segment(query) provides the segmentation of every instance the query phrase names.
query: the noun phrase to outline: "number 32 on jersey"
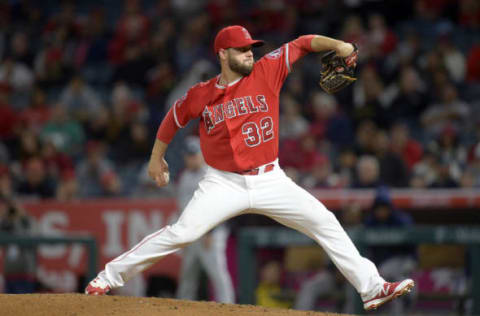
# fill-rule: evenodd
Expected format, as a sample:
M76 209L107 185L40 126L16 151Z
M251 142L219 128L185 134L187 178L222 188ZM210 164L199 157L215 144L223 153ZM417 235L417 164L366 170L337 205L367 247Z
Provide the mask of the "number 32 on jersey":
M258 146L262 141L265 142L269 141L274 138L273 125L273 119L268 116L263 118L262 118L258 124L254 122L248 122L243 124L242 129L242 133L245 137L244 136L244 140L247 146L252 147Z

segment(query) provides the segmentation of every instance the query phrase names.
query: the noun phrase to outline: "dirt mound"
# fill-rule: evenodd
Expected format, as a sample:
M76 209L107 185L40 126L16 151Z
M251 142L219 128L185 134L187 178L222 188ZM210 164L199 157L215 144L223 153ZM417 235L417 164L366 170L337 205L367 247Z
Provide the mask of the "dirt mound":
M97 297L80 294L35 294L11 295L1 294L0 299L0 315L5 316L73 316L103 316L107 315L118 316L153 316L157 315L168 316L214 316L218 315L225 316L237 316L241 315L256 316L276 315L285 316L333 316L337 314L267 308L249 305L220 304L212 302L198 302L156 298L145 298L114 296L107 296Z

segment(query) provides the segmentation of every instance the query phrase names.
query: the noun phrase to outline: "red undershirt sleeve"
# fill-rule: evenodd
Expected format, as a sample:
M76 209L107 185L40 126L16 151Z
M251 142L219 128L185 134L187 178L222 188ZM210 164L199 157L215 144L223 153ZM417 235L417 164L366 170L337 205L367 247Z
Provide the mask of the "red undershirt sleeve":
M289 47L289 52L288 57L289 65L293 64L294 63L299 59L304 56L308 53L313 51L311 46L311 42L315 35L303 35L292 41L288 43Z
M175 122L174 114L173 111L175 106L171 107L167 114L158 128L156 138L163 142L167 144L169 144L173 138L179 127Z

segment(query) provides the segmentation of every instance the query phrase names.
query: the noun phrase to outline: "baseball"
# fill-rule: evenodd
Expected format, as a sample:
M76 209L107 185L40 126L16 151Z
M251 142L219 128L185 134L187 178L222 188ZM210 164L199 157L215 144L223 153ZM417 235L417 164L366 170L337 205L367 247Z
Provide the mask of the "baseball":
M164 178L167 184L169 181L169 172L167 171L163 173Z

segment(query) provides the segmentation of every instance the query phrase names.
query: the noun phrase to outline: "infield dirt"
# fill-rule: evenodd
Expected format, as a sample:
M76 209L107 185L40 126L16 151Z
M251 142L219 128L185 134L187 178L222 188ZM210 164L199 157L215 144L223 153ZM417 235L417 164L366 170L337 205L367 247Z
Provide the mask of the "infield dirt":
M211 302L199 302L157 298L145 298L114 296L89 296L81 294L32 294L14 295L0 294L0 315L5 316L97 316L154 316L158 315L167 316L244 316L271 316L333 316L338 314L270 308L248 305L222 304Z

